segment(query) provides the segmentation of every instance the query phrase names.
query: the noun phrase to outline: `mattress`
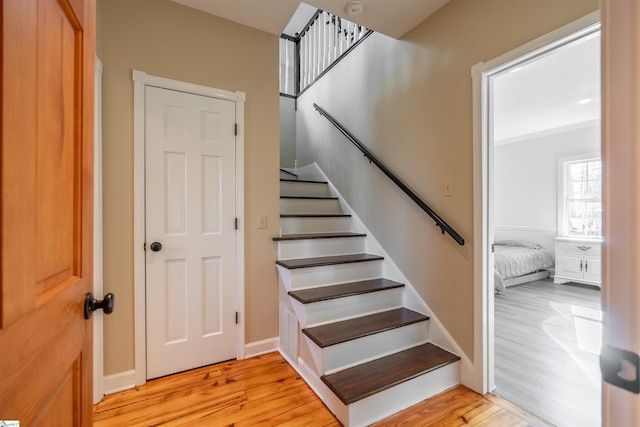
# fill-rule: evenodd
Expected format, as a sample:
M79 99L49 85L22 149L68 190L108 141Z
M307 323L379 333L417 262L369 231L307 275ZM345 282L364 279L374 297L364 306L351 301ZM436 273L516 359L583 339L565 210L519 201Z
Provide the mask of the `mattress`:
M494 248L494 276L495 288L498 290L504 290L506 280L526 275L548 269L554 266L555 261L551 253L546 249L540 245L526 241L509 240L505 241L496 242Z

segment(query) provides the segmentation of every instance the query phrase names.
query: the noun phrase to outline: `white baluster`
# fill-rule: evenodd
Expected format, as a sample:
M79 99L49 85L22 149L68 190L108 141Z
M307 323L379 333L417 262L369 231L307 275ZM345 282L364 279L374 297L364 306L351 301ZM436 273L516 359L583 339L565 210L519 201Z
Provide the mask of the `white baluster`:
M349 20L348 24L347 37L347 45L349 49L353 44L354 42L355 27L355 24Z
M319 29L318 20L316 19L312 27L312 32L313 54L313 61L312 78L314 81L317 77L319 68L318 62L319 62L320 47L319 49Z
M281 93L285 91L286 71L286 64L285 57L286 47L285 40L281 38L279 42L279 80L280 78L279 90Z
M295 42L288 40L286 44L287 50L287 54L286 59L287 63L286 76L286 83L287 93L294 95L295 93Z
M303 84L302 88L306 88L309 83L309 41L308 32L305 32L302 39L303 43L304 51L304 58L302 63L302 67L304 77Z
M305 35L307 46L308 51L307 58L307 85L311 84L313 80L312 76L313 60L313 45L312 41L311 28Z
M327 12L323 12L324 42L323 68L324 72L330 64L330 56L332 48L331 41L331 31L330 16Z

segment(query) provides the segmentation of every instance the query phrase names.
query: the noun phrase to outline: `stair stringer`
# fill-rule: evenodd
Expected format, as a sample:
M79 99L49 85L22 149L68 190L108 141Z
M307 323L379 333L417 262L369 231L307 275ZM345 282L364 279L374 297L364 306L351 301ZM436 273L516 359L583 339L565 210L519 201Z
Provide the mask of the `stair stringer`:
M405 284L403 296L403 304L407 308L430 317L428 324L428 341L461 357L459 364L460 368L460 382L470 388L474 383L475 372L473 363L445 328L436 316L390 256L347 202L316 162L291 171L301 176L309 177L327 182L331 194L339 199L343 212L350 214L356 231L366 234L365 241L365 252L377 254L383 257L382 266L383 277Z

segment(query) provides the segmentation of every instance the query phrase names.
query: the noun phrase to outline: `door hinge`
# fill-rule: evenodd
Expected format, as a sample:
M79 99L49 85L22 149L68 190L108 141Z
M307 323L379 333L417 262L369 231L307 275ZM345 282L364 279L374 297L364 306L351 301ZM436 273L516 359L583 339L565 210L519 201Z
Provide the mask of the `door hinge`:
M491 252L494 253L495 253L495 243L492 243L491 246Z
M235 230L238 230L238 218L235 218L235 220L234 224Z
M146 242L144 242L143 245L143 251L146 251Z
M234 125L234 133L236 137L238 134L238 125L236 122Z
M237 312L235 312L235 323L238 324L239 324L239 313Z

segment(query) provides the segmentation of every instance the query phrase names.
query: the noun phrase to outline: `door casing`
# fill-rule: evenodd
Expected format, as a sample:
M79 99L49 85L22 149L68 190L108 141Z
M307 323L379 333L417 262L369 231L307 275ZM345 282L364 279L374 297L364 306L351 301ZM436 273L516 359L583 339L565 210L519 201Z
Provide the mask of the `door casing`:
M135 386L146 383L146 342L145 333L146 329L145 284L145 253L144 249L145 237L145 99L145 86L151 86L231 101L235 102L237 127L236 144L236 214L238 220L238 228L235 235L236 243L236 304L239 311L236 349L237 359L244 359L245 355L244 343L245 339L244 322L244 168L244 105L246 97L244 92L233 92L150 75L142 71L133 70L134 92L134 237L133 242L134 264L134 347L135 355L134 366Z
M489 250L493 237L493 231L490 223L489 194L491 175L487 166L491 156L490 139L488 124L488 83L490 76L540 54L540 52L552 49L567 42L568 37L581 35L599 29L600 13L596 11L528 43L487 62L475 64L472 68L473 100L473 135L474 221L474 244L473 248L474 270L474 365L473 379L464 384L482 394L490 392L494 388L493 319L493 308L491 294L493 290L493 269L490 263L492 257Z

